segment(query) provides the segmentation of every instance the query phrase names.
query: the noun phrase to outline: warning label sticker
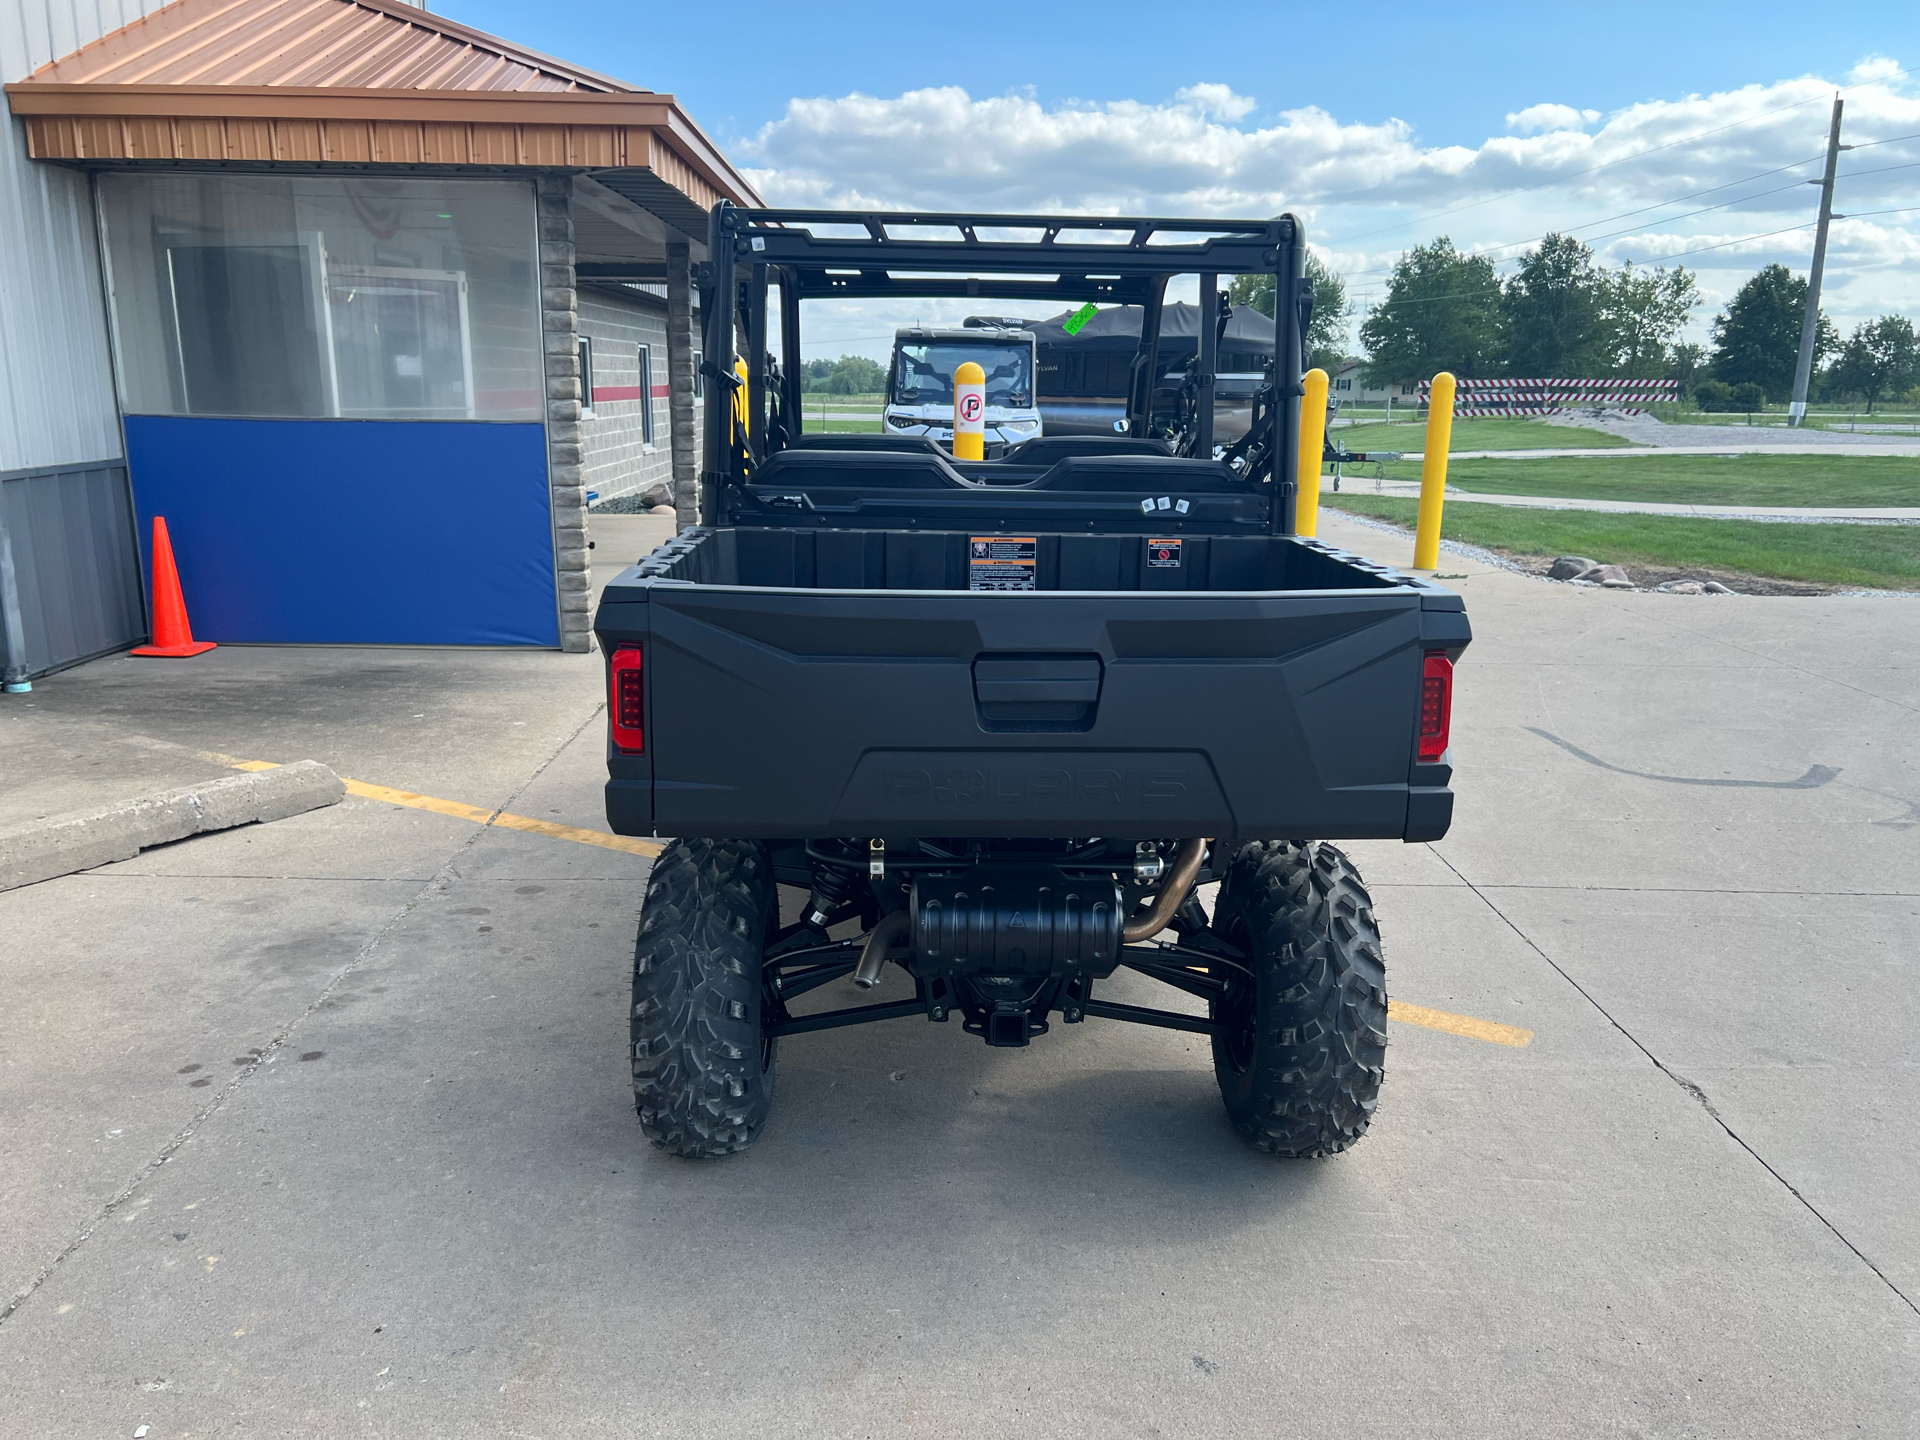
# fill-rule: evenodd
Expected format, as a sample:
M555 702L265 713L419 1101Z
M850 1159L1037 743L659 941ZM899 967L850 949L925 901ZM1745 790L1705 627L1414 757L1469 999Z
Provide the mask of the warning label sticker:
M1030 591L1036 589L1037 563L1037 537L970 536L969 553L969 590L1011 590Z
M1151 539L1147 540L1147 568L1164 569L1175 569L1181 567L1181 539Z

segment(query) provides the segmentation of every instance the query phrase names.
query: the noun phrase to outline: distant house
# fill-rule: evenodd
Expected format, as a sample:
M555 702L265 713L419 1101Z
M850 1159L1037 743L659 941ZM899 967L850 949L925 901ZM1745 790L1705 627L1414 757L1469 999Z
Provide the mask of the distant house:
M1414 380L1396 381L1386 385L1372 384L1365 379L1365 361L1357 359L1347 359L1334 370L1330 378L1330 399L1337 399L1346 404L1384 405L1390 396L1395 403L1418 403L1418 382Z

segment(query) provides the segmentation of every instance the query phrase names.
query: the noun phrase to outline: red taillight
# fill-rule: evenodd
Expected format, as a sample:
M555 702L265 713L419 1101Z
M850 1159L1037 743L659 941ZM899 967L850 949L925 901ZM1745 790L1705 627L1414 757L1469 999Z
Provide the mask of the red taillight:
M1420 762L1438 762L1444 757L1449 745L1451 697L1453 664L1444 651L1428 651L1424 656L1419 734L1417 755Z
M617 648L612 656L609 686L609 702L612 736L616 748L628 753L644 753L644 693L642 653L639 647L630 645Z

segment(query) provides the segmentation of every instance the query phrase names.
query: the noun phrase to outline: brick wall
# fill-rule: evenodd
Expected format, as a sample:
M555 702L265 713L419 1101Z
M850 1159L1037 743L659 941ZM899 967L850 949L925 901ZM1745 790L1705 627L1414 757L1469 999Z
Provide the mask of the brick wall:
M665 295L597 288L581 288L578 298L578 332L590 341L592 413L581 418L582 467L585 489L597 493L596 503L673 480ZM647 345L651 353L651 396L640 395L639 346ZM652 444L645 440L644 415L649 406L653 414Z

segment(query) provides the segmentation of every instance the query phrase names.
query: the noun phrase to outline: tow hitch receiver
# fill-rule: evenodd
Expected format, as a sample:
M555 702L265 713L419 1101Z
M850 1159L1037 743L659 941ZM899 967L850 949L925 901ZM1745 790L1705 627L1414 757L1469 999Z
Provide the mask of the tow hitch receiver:
M1071 876L1054 866L979 864L955 872L916 876L910 902L915 973L926 983L940 980L960 1000L965 1028L995 1047L1019 1047L1050 1028L1046 1018L1066 983L1100 977L1110 974L1120 960L1124 914L1122 889L1111 873Z

